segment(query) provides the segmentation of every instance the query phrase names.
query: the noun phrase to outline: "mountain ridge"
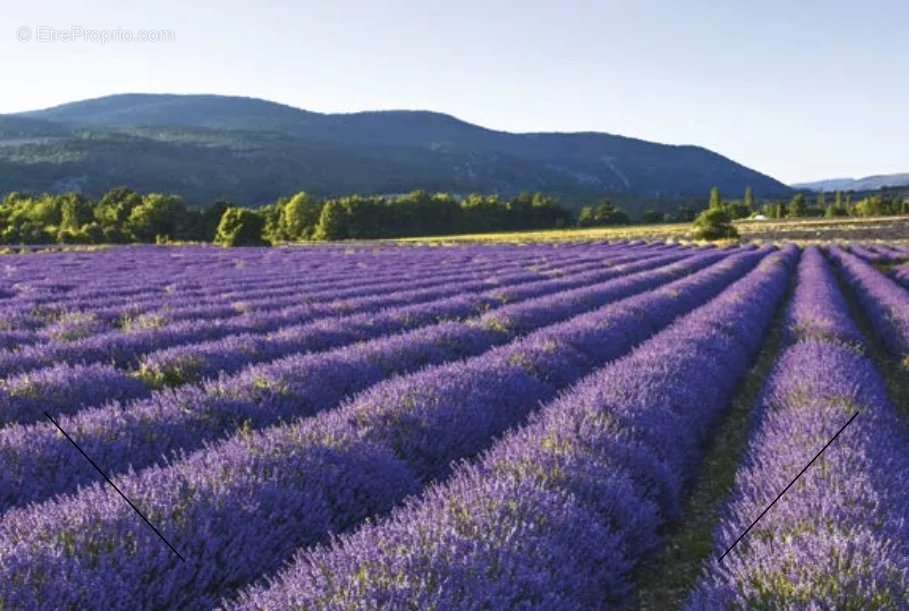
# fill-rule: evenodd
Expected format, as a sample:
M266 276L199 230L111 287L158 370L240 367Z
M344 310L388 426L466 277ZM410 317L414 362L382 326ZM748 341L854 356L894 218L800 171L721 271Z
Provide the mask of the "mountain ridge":
M334 114L315 112L252 97L205 94L147 94L129 93L77 101L43 109L0 116L0 190L54 190L65 184L92 194L123 183L141 190L169 190L199 204L225 198L245 204L263 203L302 189L321 195L404 192L417 188L465 193L473 190L508 195L523 191L545 191L574 201L609 196L627 200L704 198L712 185L735 194L750 186L763 196L786 196L791 189L776 180L698 145L667 145L626 136L596 132L507 132L475 125L448 114L422 110L384 110ZM30 129L35 133L35 141L21 140Z
M878 174L856 179L852 178L839 178L797 183L790 185L792 188L816 191L833 191L837 190L846 191L867 191L880 189L886 187L904 187L909 186L909 173L897 173L893 174Z

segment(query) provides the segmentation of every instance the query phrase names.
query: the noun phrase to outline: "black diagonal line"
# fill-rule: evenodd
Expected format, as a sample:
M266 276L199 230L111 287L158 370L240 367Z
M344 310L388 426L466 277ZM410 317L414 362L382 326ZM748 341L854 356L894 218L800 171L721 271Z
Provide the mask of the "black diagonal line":
M850 418L833 436L798 474L777 496L761 513L736 540L719 558L721 562L725 557L748 533L756 524L806 471L837 438L845 429L857 416L860 412L856 412Z
M185 562L184 558L176 549L162 534L113 482L108 476L57 423L46 411L44 414L54 425L73 445L82 455L102 476L106 481L126 502L139 516L176 555L180 560Z

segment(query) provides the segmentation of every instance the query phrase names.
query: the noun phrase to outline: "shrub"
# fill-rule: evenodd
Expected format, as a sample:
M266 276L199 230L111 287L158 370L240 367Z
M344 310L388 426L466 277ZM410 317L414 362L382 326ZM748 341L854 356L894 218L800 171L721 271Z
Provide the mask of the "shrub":
M712 240L735 238L739 236L738 232L732 224L732 219L728 212L722 208L709 208L698 215L695 220L692 234L695 239Z

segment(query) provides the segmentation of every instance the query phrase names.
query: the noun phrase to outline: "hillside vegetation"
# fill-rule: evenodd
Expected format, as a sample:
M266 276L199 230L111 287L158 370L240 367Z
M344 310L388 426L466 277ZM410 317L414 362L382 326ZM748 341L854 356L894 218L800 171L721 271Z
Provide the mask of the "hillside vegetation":
M0 117L0 193L77 191L95 198L123 183L143 192L163 191L176 194L192 205L205 206L222 199L253 205L274 200L284 194L305 190L321 197L350 193L395 194L417 189L464 194L475 192L492 193L508 198L527 190L556 195L576 212L586 202L607 195L624 203L698 198L714 185L728 192L741 192L749 185L764 196L789 196L790 189L778 181L701 147L664 145L605 133L509 133L482 128L443 114L420 111L388 111L341 114L314 113L258 99L203 95L162 95L128 94L78 102L12 116Z

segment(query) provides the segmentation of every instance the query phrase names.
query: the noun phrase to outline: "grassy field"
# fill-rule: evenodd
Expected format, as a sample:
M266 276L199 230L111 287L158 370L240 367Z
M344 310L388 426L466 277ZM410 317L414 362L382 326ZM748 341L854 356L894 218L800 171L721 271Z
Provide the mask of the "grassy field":
M810 243L843 240L882 241L909 244L909 217L877 217L871 218L819 219L805 219L770 221L740 221L735 223L744 240L778 241L783 240ZM573 241L592 241L630 239L690 241L691 223L673 223L669 224L641 225L617 227L577 228L553 230L475 234L397 239L391 242L408 244L505 243L527 243Z

